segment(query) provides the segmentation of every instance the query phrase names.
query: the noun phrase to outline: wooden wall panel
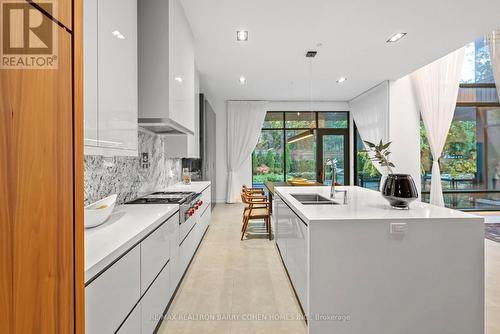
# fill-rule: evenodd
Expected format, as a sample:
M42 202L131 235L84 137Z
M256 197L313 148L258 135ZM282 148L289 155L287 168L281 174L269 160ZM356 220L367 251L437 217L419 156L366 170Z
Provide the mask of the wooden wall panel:
M1 127L0 138L8 138L8 160L12 167L7 174L0 177L7 177L11 183L7 196L10 209L5 215L4 202L0 214L8 219L6 225L2 220L2 233L5 226L10 225L12 236L12 319L15 325L11 333L74 333L74 204L72 66L71 34L58 27L59 65L58 70L3 70L1 76L1 120L9 120L10 130ZM0 145L4 145L5 139L1 139Z
M72 9L73 1L71 0L25 0L29 2L36 4L45 3L43 2L52 1L56 6L56 11L55 15L52 15L54 18L70 30L74 29L73 28L72 15L73 7Z
M0 71L0 158L0 333L13 333L12 308L13 303L12 296L12 272L13 268L12 261L12 240L11 197L13 189L11 176L13 172L11 155L12 153L12 115L9 102L5 97L9 92L9 88L3 74Z
M84 274L84 187L84 129L83 88L83 0L74 0L72 8L74 12L73 19L73 85L74 131L73 135L74 141L74 177L75 181L74 188L75 210L75 281L75 328L77 334L85 334L85 324L84 285L85 281Z

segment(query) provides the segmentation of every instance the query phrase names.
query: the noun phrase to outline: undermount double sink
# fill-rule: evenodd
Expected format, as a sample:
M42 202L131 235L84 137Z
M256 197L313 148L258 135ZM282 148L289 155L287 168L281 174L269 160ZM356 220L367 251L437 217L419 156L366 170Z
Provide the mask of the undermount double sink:
M318 194L289 194L302 204L305 205L338 205L340 204L329 199Z

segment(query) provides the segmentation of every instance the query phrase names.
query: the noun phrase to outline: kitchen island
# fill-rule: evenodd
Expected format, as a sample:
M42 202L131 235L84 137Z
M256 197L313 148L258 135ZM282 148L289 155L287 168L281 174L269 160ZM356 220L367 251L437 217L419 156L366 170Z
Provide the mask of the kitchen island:
M393 210L378 192L358 187L336 187L340 190L347 190L347 194L336 193L335 204L303 204L293 195L302 194L318 194L326 199L330 199L330 187L275 187L274 208L275 240L281 256L304 312L308 317L309 332L313 334L324 333L356 334L437 333L484 333L484 237L483 218L464 213L419 202L412 203L410 210Z

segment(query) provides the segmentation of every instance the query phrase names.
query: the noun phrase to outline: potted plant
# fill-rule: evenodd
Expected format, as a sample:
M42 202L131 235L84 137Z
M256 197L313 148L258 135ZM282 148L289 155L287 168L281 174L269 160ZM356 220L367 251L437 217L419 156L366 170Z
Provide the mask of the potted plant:
M391 142L383 143L381 139L378 145L368 141L364 141L367 147L367 151L371 160L378 163L382 167L388 168L387 169L388 174L383 183L381 190L382 195L390 204L394 209L409 209L409 203L418 198L418 193L413 178L408 174L395 174L392 169L396 167L389 159Z

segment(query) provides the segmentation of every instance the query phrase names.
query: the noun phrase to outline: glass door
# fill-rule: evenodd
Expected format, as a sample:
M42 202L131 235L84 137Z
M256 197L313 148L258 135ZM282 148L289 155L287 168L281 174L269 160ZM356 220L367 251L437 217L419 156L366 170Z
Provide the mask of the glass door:
M332 170L335 170L335 180L338 185L349 185L349 166L348 131L333 129L319 129L317 135L317 156L318 160L317 169L317 181L331 186L332 176Z
M301 179L311 181L315 181L317 172L317 147L315 135L315 131L311 130L287 130L286 134L287 138L287 142L285 152L286 180L296 180Z

